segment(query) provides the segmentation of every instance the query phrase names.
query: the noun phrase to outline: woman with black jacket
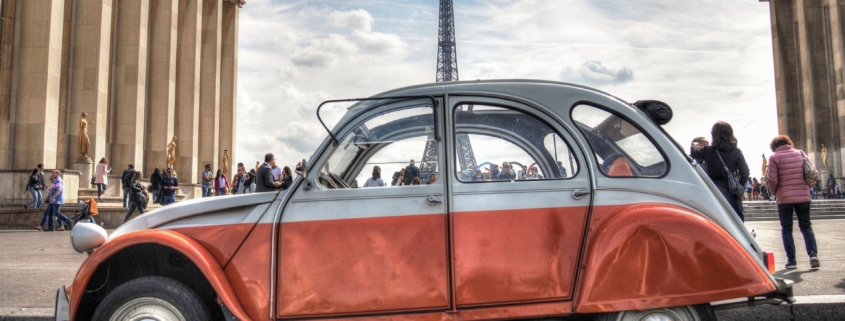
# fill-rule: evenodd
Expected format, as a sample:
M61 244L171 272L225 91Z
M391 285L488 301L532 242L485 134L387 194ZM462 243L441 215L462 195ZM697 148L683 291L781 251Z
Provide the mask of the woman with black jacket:
M288 188L292 185L292 174L291 170L288 166L284 166L281 181L281 188L282 190L286 190Z
M732 127L727 122L719 121L711 128L712 142L712 146L701 146L695 142L691 147L690 156L695 159L703 159L706 165L705 169L707 174L743 222L744 218L742 207L742 198L729 192L728 185L728 175L725 169L726 166L731 173L738 173L738 178L740 186L744 187L749 177L749 169L745 160L742 152L737 146L737 141L733 134Z
M160 187L161 181L161 173L160 169L155 167L154 172L151 176L150 181L150 190L152 193L153 203L157 203L158 196L157 193Z
M26 186L27 191L29 191L33 198L32 201L24 205L24 209L31 208L36 208L40 204L43 197L41 193L42 187L39 178L39 171L36 167L33 171Z
M140 214L144 214L144 208L147 202L147 196L146 191L144 187L140 182L142 175L141 171L136 171L134 175L133 179L129 185L130 192L129 199L129 210L123 222L123 224L127 222L134 212L136 208L139 210Z

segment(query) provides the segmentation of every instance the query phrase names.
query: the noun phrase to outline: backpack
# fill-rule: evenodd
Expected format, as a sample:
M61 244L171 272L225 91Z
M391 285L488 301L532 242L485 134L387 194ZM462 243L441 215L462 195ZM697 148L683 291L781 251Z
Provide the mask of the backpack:
M121 180L122 185L125 187L129 186L134 175L134 170L130 169L127 169L122 173Z

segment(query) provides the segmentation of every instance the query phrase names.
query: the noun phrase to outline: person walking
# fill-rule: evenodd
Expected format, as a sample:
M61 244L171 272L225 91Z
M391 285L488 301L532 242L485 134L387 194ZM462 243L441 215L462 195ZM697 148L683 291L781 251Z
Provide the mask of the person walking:
M205 164L205 170L202 174L201 178L202 182L202 196L203 198L211 196L213 191L213 185L214 177L212 172L212 168L211 164Z
M150 188L152 195L152 200L154 204L160 202L160 196L158 192L160 188L162 175L159 168L155 168L153 173L150 178Z
M130 192L129 203L129 209L125 217L123 223L126 223L130 218L134 212L137 207L140 214L144 214L146 205L149 199L146 189L141 183L142 173L141 171L135 171L134 175L129 188Z
M38 191L38 193L40 196L38 201L36 205L35 206L36 209L40 209L44 202L44 191L46 190L47 186L45 183L43 171L44 171L44 165L42 164L37 164L36 170L37 168L38 172L38 182L41 187Z
M281 184L275 180L273 173L273 168L276 167L276 161L274 155L271 153L267 153L265 156L265 163L261 164L258 169L256 177L256 186L255 191L256 193L265 192L274 192Z
M214 191L217 196L223 196L228 194L229 181L225 174L223 174L221 169L218 169L214 181Z
M107 158L103 157L96 166L95 171L95 184L97 185L98 195L97 201L103 202L101 198L107 189L108 179L107 175L111 172L111 168L108 168L108 162Z
M741 186L745 186L750 174L749 169L745 160L742 152L737 146L737 140L733 133L732 127L727 122L719 121L711 128L712 141L712 145L708 146L702 146L699 144L692 144L690 155L693 159L703 159L706 165L706 172L710 178L733 209L740 219L744 222L744 217L741 197L733 194L729 191L728 173L726 172L725 167L732 173L738 173L736 178Z
M26 184L26 189L32 196L32 201L24 205L24 209L33 208L37 208L37 205L41 202L43 195L42 197L41 191L43 187L39 181L39 171L36 167L32 172L27 185Z
M71 221L61 213L61 207L64 203L63 185L63 181L61 178L61 172L58 170L52 170L52 184L50 187L47 200L48 200L48 205L41 222L35 229L42 230L42 226L47 223L49 227L49 231L54 231L56 230L61 231L65 230L65 226L70 224ZM59 226L57 230L55 227L54 222L54 216L58 220Z
M121 176L121 180L123 192L123 208L128 208L128 198L130 190L130 185L135 172L133 164L129 164L127 169L123 172Z
M161 198L160 204L164 206L175 203L175 196L179 186L177 178L173 176L173 168L167 168L164 175L161 180L160 192Z
M787 258L786 269L797 269L795 247L792 233L793 227L793 212L797 215L799 227L804 239L805 246L812 269L817 269L821 266L818 257L816 241L810 219L810 205L811 199L810 186L805 179L805 173L804 162L809 163L818 178L818 172L803 151L795 149L793 143L787 135L781 135L774 138L771 142L770 147L774 154L769 157L767 178L770 190L776 195L776 201L781 228L782 239Z
M405 173L403 177L404 181L404 185L409 186L407 185L411 185L411 183L414 179L415 178L419 178L420 172L419 173L419 169L415 164L415 162L412 158L409 165L405 168Z

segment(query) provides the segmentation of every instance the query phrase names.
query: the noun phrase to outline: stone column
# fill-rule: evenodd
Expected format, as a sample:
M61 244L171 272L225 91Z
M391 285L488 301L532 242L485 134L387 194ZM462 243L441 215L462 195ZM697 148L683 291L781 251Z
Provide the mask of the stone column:
M151 24L149 56L149 78L147 109L147 120L145 158L143 169L148 178L153 172L154 168L164 168L166 164L167 145L174 134L176 91L176 67L178 12L178 0L151 0Z
M64 13L64 0L43 0L39 1L18 1L15 42L13 57L15 62L12 83L11 111L14 124L13 135L13 168L30 168L39 163L43 163L46 168L56 168L56 163L61 63L62 34Z
M112 159L110 163L117 168L122 168L134 163L136 169L143 169L144 134L145 122L147 58L149 10L149 0L134 0L132 1L119 1L117 8L117 27L115 41L116 51L114 59L114 105L111 110L115 113L115 131L111 151Z
M70 49L73 28L72 24L74 9L74 0L64 0L64 14L62 30L61 68L60 79L59 106L59 114L57 143L57 158L56 163L58 168L72 168L73 162L80 154L75 154L69 153L68 147L69 143L78 145L78 141L69 140L69 135L78 132L77 122L73 121L79 119L73 117L68 105L69 83L71 51ZM90 153L86 156L91 157ZM77 128L76 132L73 128Z
M180 0L179 6L177 46L176 115L175 134L178 138L176 152L176 160L174 166L179 178L180 184L197 184L199 174L197 164L199 125L199 96L200 74L200 53L202 12L199 0Z
M68 100L70 113L70 127L68 138L68 153L74 157L69 160L74 161L79 154L78 143L79 136L78 123L79 116L83 111L88 114L87 119L94 122L87 127L90 144L88 156L96 162L101 158L106 156L106 143L108 115L109 63L112 46L111 41L113 0L76 0L73 43L71 45L72 54L70 82L70 91Z
M11 124L11 94L12 84L13 62L15 58L13 54L13 48L15 36L16 14L16 5L18 0L4 0L2 3L2 16L0 34L0 133L6 133L4 137L0 137L0 168L12 168L14 153L11 152L14 145Z
M235 148L237 97L237 86L238 44L239 8L235 3L227 2L223 2L222 27L221 63L220 74L220 100L219 142L218 151L223 150L230 150L230 171L233 173L237 163L239 162Z
M220 111L220 75L222 3L220 0L203 0L202 9L202 26L200 96L199 154L198 167L202 168L206 164L211 164L215 171L218 167L219 156L222 154L218 151L219 141Z

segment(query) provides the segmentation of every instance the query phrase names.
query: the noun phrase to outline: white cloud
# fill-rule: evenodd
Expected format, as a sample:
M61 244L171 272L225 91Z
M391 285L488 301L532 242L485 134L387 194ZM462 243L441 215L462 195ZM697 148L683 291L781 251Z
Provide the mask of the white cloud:
M334 11L329 15L328 20L330 23L336 26L350 28L356 31L370 32L372 29L372 25L374 22L373 16L365 10L361 9L346 11Z
M629 67L622 67L614 69L604 66L601 61L588 61L577 67L571 67L564 69L561 73L561 79L566 82L581 83L593 86L598 86L608 84L621 84L632 81L634 77L634 73Z

